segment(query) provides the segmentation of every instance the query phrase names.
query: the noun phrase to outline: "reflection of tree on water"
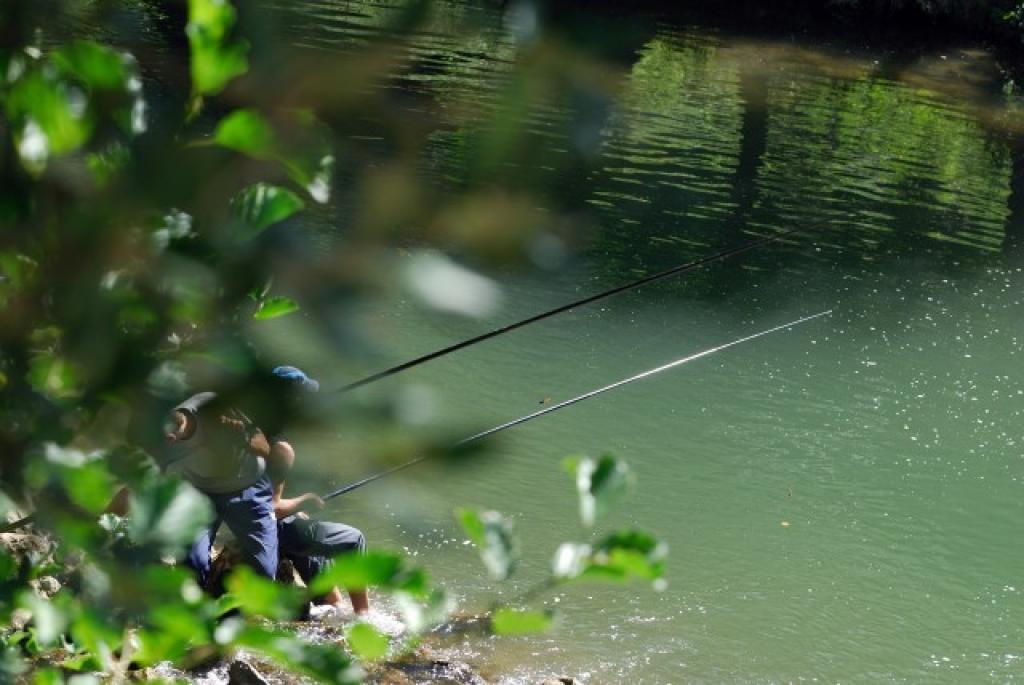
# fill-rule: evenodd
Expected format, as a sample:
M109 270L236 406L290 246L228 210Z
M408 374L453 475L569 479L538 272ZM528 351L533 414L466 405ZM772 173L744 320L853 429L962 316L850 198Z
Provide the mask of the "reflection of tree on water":
M1009 212L1007 216L1005 250L1007 255L1019 259L1024 253L1024 135L1018 135L1011 138L1009 144L1011 161L1010 190L1008 201Z
M658 39L647 46L633 69L631 89L625 100L633 107L607 148L605 175L598 180L593 203L606 219L597 256L610 282L642 264L651 270L748 240L750 233L827 223L792 248L773 247L744 257L740 266L770 278L782 265L789 271L811 273L825 263L858 263L924 255L947 268L998 253L1006 226L1020 213L1019 192L1010 196L1010 159L975 115L983 95L975 83L969 98L961 82L950 84L949 95L943 95L944 75L928 62L903 67L914 87L879 77L869 59L815 53L800 47L703 39L694 47L685 40ZM735 290L749 280L733 265L667 285L719 296ZM840 248L816 254L803 248L811 241ZM650 159L667 153L676 157L653 166Z

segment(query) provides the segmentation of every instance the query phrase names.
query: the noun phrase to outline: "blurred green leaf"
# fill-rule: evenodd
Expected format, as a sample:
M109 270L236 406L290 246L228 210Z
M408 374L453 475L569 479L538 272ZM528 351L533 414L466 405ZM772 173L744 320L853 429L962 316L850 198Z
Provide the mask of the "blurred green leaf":
M596 520L604 516L612 505L628 493L633 488L635 481L634 477L626 462L611 455L603 455L598 461L587 457L566 460L566 469L575 477L579 500L579 506L581 521L585 527L592 527Z
M48 668L44 668L35 672L33 680L34 685L63 685L64 681L64 677L60 670Z
M632 530L614 532L594 546L564 542L557 550L553 563L553 575L560 580L584 579L622 582L634 579L651 580L659 590L663 587L664 560L667 553L667 546L645 532Z
M591 553L591 549L589 545L573 543L563 543L557 548L552 565L552 573L555 578L566 580L574 578L580 575Z
M370 587L379 587L394 591L401 591L410 595L423 597L428 594L428 585L426 576L422 570L405 566L401 555L380 551L371 551L364 554L349 554L335 558L331 568L324 571L314 579L310 586L311 591L316 594L325 593L335 586L340 586L350 590L364 589Z
M363 673L337 646L325 644L312 644L304 642L293 633L256 626L246 626L233 637L236 644L261 653L285 667L298 670L325 683L331 683L335 685L355 685L362 682Z
M63 154L76 150L88 140L93 127L88 108L84 106L85 93L57 79L55 74L39 69L32 69L10 86L6 95L5 108L15 134L15 139L19 155L26 169L35 174L42 173L50 156Z
M507 579L515 569L519 555L519 547L512 522L495 511L487 511L479 512L464 508L457 510L456 515L466 533L478 549L481 559L491 575L498 580Z
M199 96L219 93L230 80L246 72L248 65L247 59L248 43L243 40L230 41L229 34L236 21L236 9L226 0L189 0L189 19L186 29L191 51L191 71L194 94Z
M209 499L187 484L172 479L154 478L145 483L143 487L133 490L130 504L129 531L130 538L137 545L150 548L158 555L169 555L180 558L186 548L194 539L199 530L213 518Z
M19 595L18 604L21 607L31 611L36 640L43 647L48 647L55 644L68 624L69 620L67 602L58 596L51 600L44 600L37 596L31 591L24 591Z
M375 661L386 654L389 646L388 637L377 631L373 626L363 622L357 622L348 629L345 634L348 645L359 658L366 661Z
M110 621L110 617L102 615L92 610L84 610L72 621L69 632L76 646L93 656L98 662L99 670L108 671L114 663L114 653L121 649L122 631Z
M273 129L263 116L253 110L247 109L239 109L228 115L219 122L214 132L213 139L216 143L228 148L261 159L271 158L275 152L275 137Z
M257 309L253 314L253 318L257 320L268 320L289 314L299 310L299 306L295 301L285 297L271 297L262 301Z
M506 607L502 607L495 610L491 618L491 628L494 633L500 635L525 635L545 632L550 629L553 623L553 618L550 613L541 611L519 610Z
M411 633L418 634L446 620L451 610L452 605L446 593L441 589L435 589L416 597L404 592L397 593L394 598L401 614L403 622Z
M232 201L232 207L235 213L247 226L245 233L247 237L255 236L270 226L286 219L304 208L304 204L299 197L287 189L264 183L257 183L241 191Z
M128 75L123 56L111 48L91 41L80 40L60 47L52 53L52 59L59 68L71 75L90 88L113 90L124 90Z
M252 616L261 616L281 620L293 619L299 612L301 597L296 588L280 584L274 580L260 576L248 566L239 566L234 569L226 582L226 588L236 599L238 607L245 613Z
M51 353L42 353L34 356L31 361L28 374L28 381L38 392L52 399L61 400L77 397L80 393L78 372L74 366L66 360Z

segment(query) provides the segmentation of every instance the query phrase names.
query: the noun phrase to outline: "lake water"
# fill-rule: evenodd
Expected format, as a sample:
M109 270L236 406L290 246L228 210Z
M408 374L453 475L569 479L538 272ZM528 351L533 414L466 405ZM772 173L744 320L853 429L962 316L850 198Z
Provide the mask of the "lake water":
M533 264L480 268L501 287L501 306L477 321L430 311L398 287L364 300L357 312L370 346L337 359L293 340L273 343L320 376L337 384L587 294L783 229L807 229L754 252L555 317L360 390L353 403L398 394L418 421L466 435L680 357L827 308L833 315L736 347L511 429L481 466L424 464L361 489L332 508L331 515L364 528L372 546L405 549L470 613L515 598L544 578L557 545L626 526L651 530L670 545L666 590L608 585L563 586L531 604L559 609L558 628L538 638L453 638L451 649L503 683L535 683L555 673L594 683L1002 683L1024 681L1024 418L1024 251L1024 103L1003 89L990 55L967 44L906 55L811 41L754 39L655 16L624 19L591 14L577 35L521 3L482 9L442 1L427 27L405 42L393 78L367 86L392 104L383 114L427 135L414 161L417 177L442 196L499 184L533 195L538 213L571 217L568 258L558 262L561 242L539 238ZM279 7L280 29L293 45L330 64L373 49L399 10L385 3L321 1ZM579 529L573 484L560 465L565 455L607 452L626 458L637 475L638 490L592 532ZM456 506L494 508L513 518L523 544L523 562L510 582L491 581L451 515ZM345 434L300 436L301 484L318 489L356 479L374 466L345 451ZM354 230L356 199L345 193L313 222L328 252ZM347 151L394 156L401 144L360 131L342 142ZM611 56L590 48L593 34L620 40Z

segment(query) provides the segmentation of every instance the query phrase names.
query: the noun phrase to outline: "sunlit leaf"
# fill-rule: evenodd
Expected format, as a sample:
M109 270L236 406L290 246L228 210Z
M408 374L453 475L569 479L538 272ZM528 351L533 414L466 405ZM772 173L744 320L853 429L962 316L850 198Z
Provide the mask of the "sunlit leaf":
M589 545L572 543L563 543L557 548L552 565L552 575L558 579L571 579L580 575L584 568L590 555L591 549Z
M494 633L500 635L521 635L541 633L550 629L553 623L553 616L547 612L523 610L518 610L506 607L502 607L495 610L491 618L491 628Z
M21 593L18 603L20 607L31 610L36 639L42 647L47 647L53 645L63 632L68 623L69 618L66 612L66 605L61 602L41 599L30 591Z
M244 73L248 68L247 55L249 44L243 40L230 41L229 34L236 21L236 11L228 0L189 0L189 19L186 29L191 51L191 71L194 93L198 95L216 94L221 91L230 80Z
M300 602L300 595L296 588L278 583L272 579L261 576L248 566L239 566L234 569L226 582L226 588L236 599L238 606L245 614L283 620L294 618L298 613Z
M487 511L479 512L468 509L458 509L456 514L466 533L476 546L482 560L492 577L498 580L507 579L515 569L519 555L519 547L512 522L495 511Z
M350 590L378 587L412 597L423 598L429 597L430 591L427 576L421 569L406 566L401 556L393 553L374 550L364 554L350 554L335 558L331 567L318 575L312 582L310 586L311 591L317 594L325 593L335 586L340 586Z
M403 562L400 556L393 553L372 550L364 554L351 554L337 557L330 568L324 571L312 581L311 590L315 593L325 593L336 585L352 590L364 589L372 586L385 587L391 586L402 571Z
M305 207L304 203L299 197L287 189L263 183L257 183L241 191L232 201L232 207L235 213L246 225L245 235L250 236L256 235L272 225L288 218Z
M28 379L32 386L42 394L54 399L68 399L76 397L80 394L78 375L77 369L65 359L49 353L42 353L33 357L29 368Z
M271 297L262 301L260 305L253 315L253 318L257 320L268 320L289 314L299 310L299 306L294 300L284 297Z
M387 653L389 642L388 637L382 634L369 624L362 622L357 622L348 629L345 634L348 646L360 658L366 661L373 661L379 659Z
M613 503L620 499L631 490L634 484L634 477L626 462L609 455L603 455L598 461L587 457L567 460L566 465L568 471L575 476L579 499L580 517L584 526L590 527L607 512Z
M219 122L214 132L213 138L216 143L233 150L244 153L256 158L270 158L275 152L275 138L273 129L263 116L253 110L245 109L240 109L234 111Z
M194 539L201 527L211 520L212 514L209 499L190 486L180 481L165 479L154 479L141 488L132 491L129 522L129 535L135 544L153 549L158 554L180 557L186 548Z
M611 534L592 547L588 545L565 543L558 548L553 563L553 575L560 580L584 579L595 580L607 580L621 582L636 579L653 581L657 589L664 587L664 562L668 546L643 531L625 530Z
M47 668L36 671L33 678L34 685L64 685L64 677L60 670Z
M235 644L259 652L287 668L295 669L323 682L338 685L355 685L362 682L363 672L336 645L326 644L314 644L303 641L293 633L256 626L245 626L232 636Z
M57 66L90 88L113 90L125 90L128 74L124 59L120 54L111 48L91 41L76 41L59 48L53 52L52 59Z
M24 166L32 173L41 173L50 157L73 151L85 143L91 134L93 125L88 108L83 105L86 95L79 90L57 79L55 75L33 69L11 86L7 92L5 106L9 118L12 123L18 152Z

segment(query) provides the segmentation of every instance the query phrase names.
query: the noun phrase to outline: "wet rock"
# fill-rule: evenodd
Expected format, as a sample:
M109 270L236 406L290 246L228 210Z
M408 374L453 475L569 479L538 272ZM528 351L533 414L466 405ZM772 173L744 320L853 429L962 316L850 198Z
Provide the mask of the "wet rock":
M376 685L488 685L487 681L465 662L442 659L421 659L414 656L398 661L388 663L368 675L366 682Z
M573 677L564 676L562 677L552 677L544 681L542 685L582 685L582 683Z
M12 612L10 622L12 627L16 630L23 630L28 626L32 619L32 613L28 609L18 608Z
M30 581L30 585L39 598L49 599L61 590L61 584L57 579L51 576L44 576L36 580Z
M0 534L0 546L10 554L22 561L27 561L31 563L39 563L45 561L52 553L54 546L46 537L29 532L14 532Z
M242 659L237 659L232 662L228 668L228 685L268 685L268 681L253 665Z

